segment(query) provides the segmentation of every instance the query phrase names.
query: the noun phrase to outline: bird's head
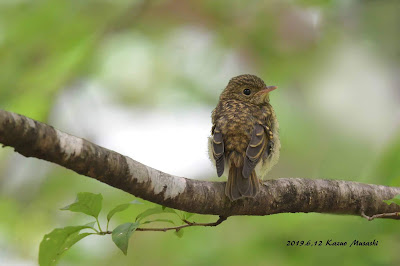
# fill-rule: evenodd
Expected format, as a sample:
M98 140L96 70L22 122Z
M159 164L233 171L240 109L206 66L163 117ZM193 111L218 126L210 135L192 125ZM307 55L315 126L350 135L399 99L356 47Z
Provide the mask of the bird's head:
M220 96L220 100L226 100L233 99L258 105L263 105L269 102L269 93L277 88L276 86L266 86L263 80L256 76L248 74L244 74L232 78L229 82L227 86Z

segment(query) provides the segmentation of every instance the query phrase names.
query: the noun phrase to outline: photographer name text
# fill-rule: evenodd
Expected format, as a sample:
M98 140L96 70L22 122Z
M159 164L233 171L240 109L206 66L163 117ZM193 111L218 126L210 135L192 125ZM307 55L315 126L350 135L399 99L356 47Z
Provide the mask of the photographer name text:
M330 240L320 241L321 240L315 241L310 240L306 241L287 241L286 247L287 246L333 246L331 247L343 246L352 247L357 246L355 247L362 246L378 246L378 241L376 240L370 241L366 241L354 240L350 242L344 241L346 242L339 241L335 241L332 239L328 239Z

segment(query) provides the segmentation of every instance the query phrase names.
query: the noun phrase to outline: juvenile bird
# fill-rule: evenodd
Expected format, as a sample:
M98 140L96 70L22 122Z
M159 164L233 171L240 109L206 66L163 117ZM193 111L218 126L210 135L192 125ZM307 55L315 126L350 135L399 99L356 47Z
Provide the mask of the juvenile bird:
M278 133L279 125L274 111L269 101L269 93L277 88L276 86L266 86L263 80L253 75L246 74L232 78L220 96L218 104L212 113L212 122L211 137L209 137L209 150L210 158L215 164L219 178L226 170L228 173L228 180L225 189L225 194L232 201L245 197L254 197L259 193L261 181L257 177L263 178L266 174L277 162L279 158L280 146L280 142Z

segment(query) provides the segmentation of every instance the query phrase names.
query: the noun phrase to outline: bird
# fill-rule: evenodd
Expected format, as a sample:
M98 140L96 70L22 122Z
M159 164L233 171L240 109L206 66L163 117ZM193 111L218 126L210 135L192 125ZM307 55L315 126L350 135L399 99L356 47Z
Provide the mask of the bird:
M232 202L242 198L253 198L257 196L260 190L261 180L258 178L263 178L278 161L281 147L279 136L279 126L274 109L270 103L269 93L276 89L276 86L267 86L262 79L254 75L248 74L244 74L232 78L220 95L218 104L212 112L212 122L211 135L208 140L209 157L215 165L218 177L227 174L228 178L225 188L225 194Z

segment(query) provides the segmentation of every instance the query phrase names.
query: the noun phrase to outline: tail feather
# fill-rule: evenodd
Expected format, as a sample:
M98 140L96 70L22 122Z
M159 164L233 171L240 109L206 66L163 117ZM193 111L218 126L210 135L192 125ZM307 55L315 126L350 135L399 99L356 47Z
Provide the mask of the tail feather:
M259 193L260 187L259 181L254 170L252 172L249 177L250 178L245 178L242 173L243 167L236 167L233 163L229 169L229 172L227 184L225 190L225 194L229 197L231 201L246 197L254 197Z
M229 174L228 179L226 186L225 191L226 196L228 196L229 197L231 201L241 198L241 194L239 190L238 191L238 186L236 177L232 178L230 178L231 176L231 171L233 175L236 175L236 169L229 170Z

